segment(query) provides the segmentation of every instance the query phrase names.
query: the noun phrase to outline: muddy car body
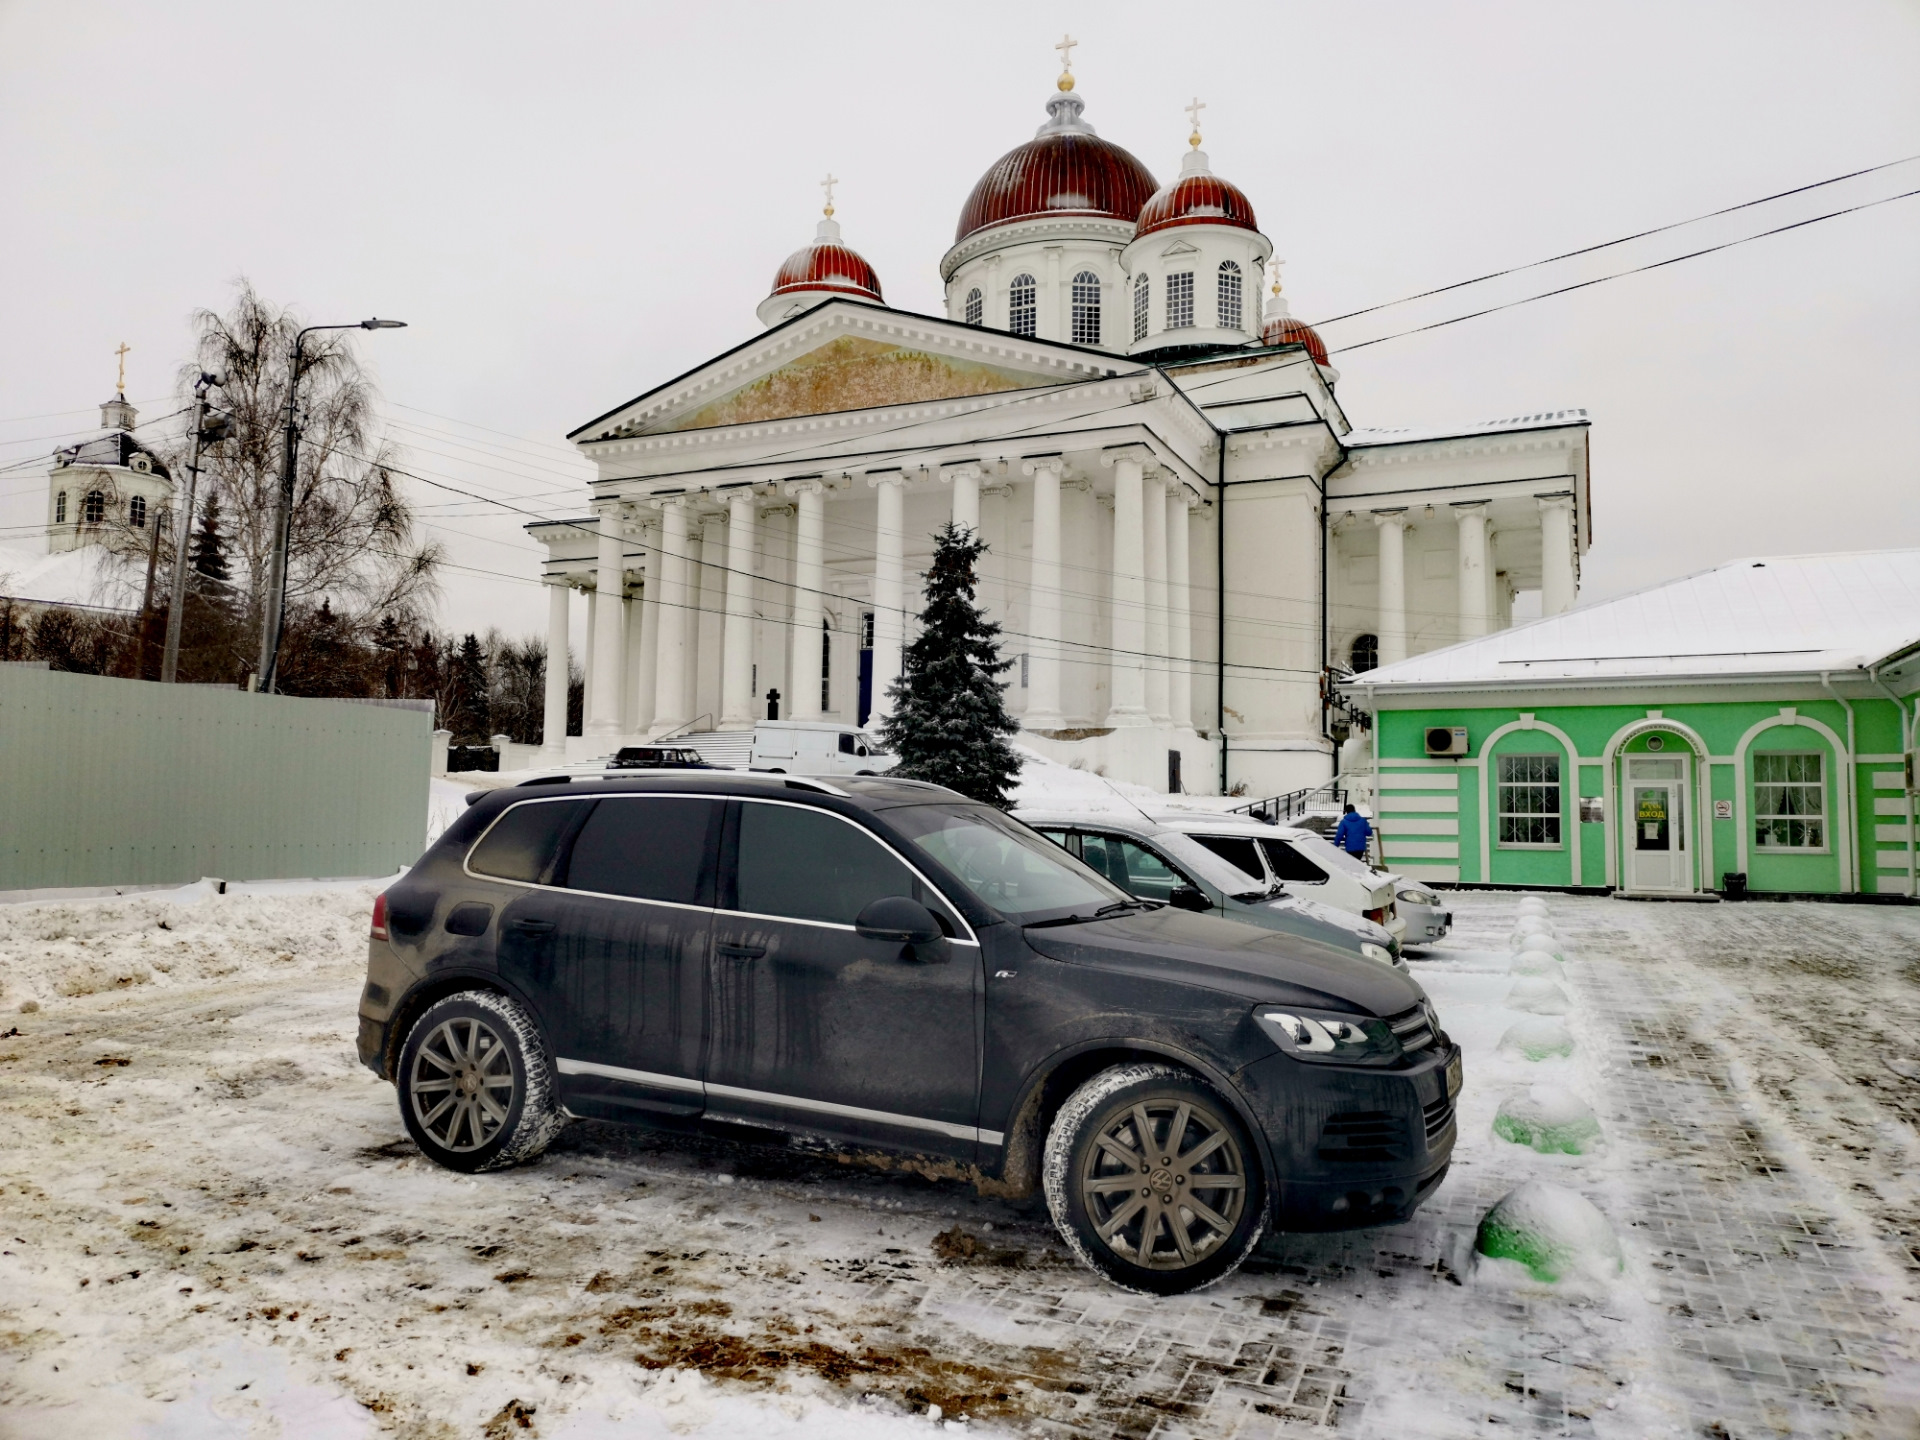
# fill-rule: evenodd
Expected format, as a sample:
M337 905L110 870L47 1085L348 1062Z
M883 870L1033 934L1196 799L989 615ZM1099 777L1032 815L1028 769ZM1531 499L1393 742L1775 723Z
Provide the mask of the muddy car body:
M1042 1189L1065 1238L1082 1258L1117 1282L1148 1291L1188 1290L1234 1269L1266 1228L1336 1229L1403 1219L1438 1185L1452 1151L1459 1057L1413 979L1340 948L1133 898L1017 821L933 786L882 778L826 782L735 773L683 774L486 792L377 904L358 1034L361 1061L397 1085L409 1132L441 1164L478 1171L536 1155L567 1117L755 1126L803 1142L892 1154L1012 1195Z

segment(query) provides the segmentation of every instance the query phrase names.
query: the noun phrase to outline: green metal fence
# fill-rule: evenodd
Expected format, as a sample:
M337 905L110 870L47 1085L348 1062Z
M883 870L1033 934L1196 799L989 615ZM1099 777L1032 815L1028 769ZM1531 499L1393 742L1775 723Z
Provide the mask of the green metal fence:
M229 879L377 876L414 861L424 848L432 716L421 711L70 674L0 664L0 890L183 883L208 875Z

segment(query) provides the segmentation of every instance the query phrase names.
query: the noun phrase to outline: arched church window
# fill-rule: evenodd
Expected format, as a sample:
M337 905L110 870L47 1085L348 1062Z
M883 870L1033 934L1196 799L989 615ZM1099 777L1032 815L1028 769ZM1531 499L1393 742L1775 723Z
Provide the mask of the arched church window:
M1023 273L1015 277L1011 283L1009 302L1009 329L1012 334L1029 337L1037 334L1037 286L1033 275Z
M1191 271L1166 276L1165 288L1166 329L1192 328L1194 324L1194 277Z
M1350 648L1350 660L1352 673L1357 674L1376 668L1378 664L1378 637L1371 633L1364 633L1355 637Z
M979 325L983 321L983 295L978 287L969 290L964 303L964 320L966 324Z
M55 523L65 523L67 516L67 493L63 490L56 494L55 517Z
M1072 339L1075 344L1098 345L1101 339L1101 287L1099 277L1091 271L1082 271L1073 277L1071 294L1072 310Z
M1227 260L1220 265L1218 275L1218 323L1221 328L1239 330L1243 325L1243 273L1235 261Z
M1144 339L1148 331L1149 315L1149 298L1150 284L1147 275L1142 275L1136 278L1133 296L1133 337L1136 342Z
M129 500L129 524L135 528L145 528L147 516L147 502L145 497L136 495Z
M105 522L105 497L103 492L96 490L87 493L83 502L82 513L82 522L88 524L97 524Z

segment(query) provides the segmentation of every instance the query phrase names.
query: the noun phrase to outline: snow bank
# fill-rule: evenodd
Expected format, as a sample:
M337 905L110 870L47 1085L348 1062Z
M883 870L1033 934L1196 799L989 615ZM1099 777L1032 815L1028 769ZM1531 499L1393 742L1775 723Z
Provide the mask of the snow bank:
M1566 1015L1572 1010L1572 1002L1566 991L1551 978L1524 976L1514 982L1508 994L1507 1004L1510 1008L1541 1015Z
M1563 1023L1545 1016L1517 1021L1501 1036L1497 1046L1498 1054L1508 1058L1537 1062L1551 1058L1571 1057L1575 1048L1575 1038Z
M1014 791L1014 808L1022 809L1118 815L1138 821L1142 816L1159 817L1174 813L1220 814L1247 802L1235 797L1174 795L1132 783L1110 779L1089 770L1060 763L1017 744L1012 747L1022 760L1023 767Z
M1519 976L1551 976L1558 972L1560 965L1559 958L1544 949L1528 948L1515 955L1509 965L1509 973Z
M1604 1143L1601 1128L1592 1108L1574 1092L1550 1083L1539 1083L1522 1092L1508 1097L1501 1105L1493 1124L1495 1135L1543 1154L1583 1155Z
M1510 1272L1502 1277L1502 1263L1520 1266L1531 1279L1552 1285L1568 1280L1605 1284L1624 1273L1624 1256L1609 1221L1593 1204L1575 1191L1540 1180L1524 1183L1495 1204L1482 1219L1475 1240L1478 1268L1493 1278L1514 1278Z

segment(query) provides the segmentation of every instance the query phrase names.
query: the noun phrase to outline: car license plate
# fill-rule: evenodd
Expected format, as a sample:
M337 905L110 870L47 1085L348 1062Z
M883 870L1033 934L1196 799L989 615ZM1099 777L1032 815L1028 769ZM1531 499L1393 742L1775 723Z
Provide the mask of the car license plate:
M1446 1073L1447 1096L1450 1101L1459 1094L1463 1081L1462 1057L1457 1054L1448 1062Z

